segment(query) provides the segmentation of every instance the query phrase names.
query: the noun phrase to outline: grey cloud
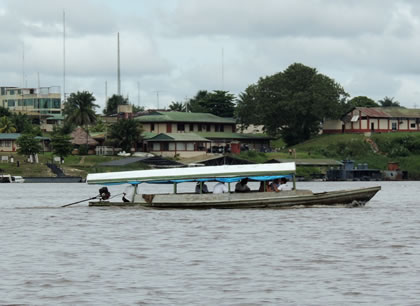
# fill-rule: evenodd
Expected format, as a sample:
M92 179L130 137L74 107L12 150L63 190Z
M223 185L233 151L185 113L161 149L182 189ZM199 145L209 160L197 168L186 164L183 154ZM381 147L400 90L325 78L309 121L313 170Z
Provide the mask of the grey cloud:
M168 18L176 30L175 35L219 35L264 37L271 36L357 36L367 32L379 34L383 32L392 16L394 6L391 1L381 1L376 0L365 2L361 6L359 1L295 1L291 0L283 1L268 0L260 1L228 1L218 0L205 2L201 1L186 0L180 1L173 17Z

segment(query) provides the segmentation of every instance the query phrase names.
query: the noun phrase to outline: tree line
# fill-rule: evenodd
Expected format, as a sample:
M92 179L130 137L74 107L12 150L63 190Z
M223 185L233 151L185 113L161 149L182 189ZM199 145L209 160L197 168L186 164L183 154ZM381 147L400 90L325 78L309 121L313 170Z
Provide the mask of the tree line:
M169 105L169 110L184 112L197 112L210 113L222 117L234 117L243 128L252 125L263 125L267 134L276 137L282 137L289 146L306 140L317 134L324 119L337 119L354 107L385 107L400 106L399 102L387 97L377 102L365 96L360 96L350 99L343 87L330 77L320 73L314 68L298 63L294 63L281 72L268 76L262 77L254 84L250 85L236 97L227 91L215 90L211 92L206 90L199 90L194 97L184 102L174 101ZM96 110L99 106L95 102L95 97L88 90L70 94L64 105L64 124L59 127L55 127L52 136L52 144L55 154L63 157L70 154L72 148L69 135L75 127L80 126L87 132L108 132L108 144L120 147L127 151L141 141L142 128L139 122L131 119L125 120L119 120L114 124L108 127L97 117ZM0 107L0 133L22 133L33 137L43 135L38 125L33 125L28 116L23 114L11 114L7 109ZM103 115L116 115L119 105L129 105L129 99L119 95L114 95L107 100ZM133 105L133 112L145 111L143 107L137 107ZM36 145L32 145L35 149L31 149L27 154L32 154L36 149Z

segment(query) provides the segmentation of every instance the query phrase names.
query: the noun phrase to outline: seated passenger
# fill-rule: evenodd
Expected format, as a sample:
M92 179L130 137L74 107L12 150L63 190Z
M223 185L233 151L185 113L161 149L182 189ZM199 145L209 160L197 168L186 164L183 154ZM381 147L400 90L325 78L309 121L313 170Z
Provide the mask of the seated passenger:
M207 185L203 182L202 184L202 188L201 193L209 193ZM201 183L199 182L197 182L195 189L195 193L198 193L199 195L201 187L200 186Z
M224 182L220 182L214 186L213 192L214 194L221 193L226 193L228 192L228 188L225 184Z
M259 191L262 192L267 192L272 191L270 186L269 181L261 181L260 184Z
M245 178L243 179L235 185L235 192L243 193L244 192L249 192L251 191L249 187L247 186L248 180L248 178Z
M270 184L272 191L279 192L286 189L287 186L286 185L287 181L286 178L282 177L279 181L279 179L275 179L271 185Z

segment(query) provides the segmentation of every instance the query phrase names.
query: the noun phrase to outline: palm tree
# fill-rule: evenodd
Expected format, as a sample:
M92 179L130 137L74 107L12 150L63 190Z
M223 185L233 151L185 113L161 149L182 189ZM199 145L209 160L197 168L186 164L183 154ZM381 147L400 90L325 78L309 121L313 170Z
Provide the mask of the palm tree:
M88 129L88 125L96 123L97 117L94 109L100 106L94 104L95 98L92 93L85 91L82 92L72 93L66 101L63 113L66 117L65 121L73 123L84 128L87 134L86 144L88 144L88 137L89 133Z
M185 112L186 110L186 104L185 104L181 102L173 102L169 105L169 109L172 111Z
M6 116L4 116L0 118L0 133L14 133L16 132L16 128L12 121Z
M384 98L378 101L382 107L400 107L400 103L398 101L394 100L394 97L391 98L386 96Z

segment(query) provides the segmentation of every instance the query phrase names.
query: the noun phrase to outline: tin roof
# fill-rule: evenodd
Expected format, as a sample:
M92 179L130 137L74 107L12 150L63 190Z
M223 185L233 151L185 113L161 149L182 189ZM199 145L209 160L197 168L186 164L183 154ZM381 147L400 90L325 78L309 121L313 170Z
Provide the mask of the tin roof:
M268 136L264 134L248 134L240 133L220 132L197 132L197 134L203 137L211 139L227 139L248 140L269 140L274 138Z
M187 122L206 123L218 123L235 124L236 122L234 118L227 118L221 117L208 113L201 113L179 112L158 112L150 115L146 115L140 116L134 119L143 123L166 122L182 122L189 123Z
M359 110L365 115L372 118L420 118L420 109L410 109L399 107L376 107L372 108L362 107L358 107L355 109Z
M160 133L154 137L147 140L148 141L193 141L206 142L211 141L198 135L194 133Z
M21 136L21 134L19 133L0 133L0 139L9 140L15 140Z

